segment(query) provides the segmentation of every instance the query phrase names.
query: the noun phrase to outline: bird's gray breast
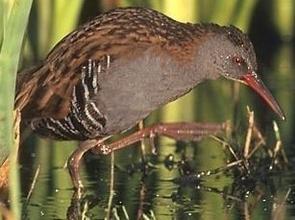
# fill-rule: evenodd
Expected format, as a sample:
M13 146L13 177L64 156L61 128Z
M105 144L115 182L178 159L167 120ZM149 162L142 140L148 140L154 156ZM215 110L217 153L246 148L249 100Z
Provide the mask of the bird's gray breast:
M118 133L133 126L139 121L143 119L154 110L188 92L197 82L191 76L192 73L180 64L174 61L169 55L161 54L156 55L151 49L143 52L135 56L126 57L112 61L109 68L98 77L99 91L95 99L96 104L106 119L106 124L104 130L106 134Z

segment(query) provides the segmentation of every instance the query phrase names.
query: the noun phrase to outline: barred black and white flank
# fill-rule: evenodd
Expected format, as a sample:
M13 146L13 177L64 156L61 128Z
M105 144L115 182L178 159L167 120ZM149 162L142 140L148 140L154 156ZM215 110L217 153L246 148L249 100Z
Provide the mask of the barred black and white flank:
M31 127L35 132L43 136L50 137L55 139L70 140L84 140L96 138L101 136L106 122L106 119L92 99L99 91L98 78L99 74L110 66L110 56L106 56L105 62L104 61L96 62L89 59L87 65L82 66L81 71L81 79L75 86L73 89L72 97L69 114L65 118L61 119L45 118L32 120Z

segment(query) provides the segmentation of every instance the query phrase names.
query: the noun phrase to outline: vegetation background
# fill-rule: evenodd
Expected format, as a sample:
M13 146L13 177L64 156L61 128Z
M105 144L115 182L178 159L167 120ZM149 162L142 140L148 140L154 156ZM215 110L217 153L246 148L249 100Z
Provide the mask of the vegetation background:
M270 88L286 113L287 122L278 122L281 129L282 138L290 153L295 140L293 135L294 131L294 76L293 72L294 64L294 38L295 2L291 0L169 0L79 0L72 1L64 0L0 0L0 124L0 165L4 162L10 152L15 156L16 146L12 135L13 123L13 107L15 75L17 69L24 69L43 59L53 46L64 36L80 24L109 9L119 6L143 6L156 9L177 20L187 22L213 22L223 25L234 24L249 34L255 46L259 62L261 76L266 85ZM166 106L155 112L146 120L145 124L149 124L159 121L217 121L232 120L236 129L236 135L235 139L238 143L244 140L246 105L250 106L255 112L257 123L266 135L272 133L272 120L276 119L272 112L267 109L256 96L247 89L231 82L219 80L214 82L206 82L184 97ZM67 158L75 147L76 143L54 142L31 135L21 148L19 162L25 172L20 173L16 162L12 159L11 180L10 195L14 205L12 206L16 217L20 216L20 200L28 191L29 184L36 169L40 166L40 172L49 174L50 186L37 185L39 193L31 199L37 201L52 194L51 190L56 187L62 185L70 186L70 180L65 172L53 172L54 168L63 166ZM210 152L214 152L214 160L210 159L213 155L208 153L208 142L205 141L187 150L187 154L198 155L200 170L214 168L224 163L223 150L217 145L210 144ZM130 148L121 152L116 153L116 163L123 163L132 153L132 160L140 159L140 148ZM160 155L167 155L174 152L175 148L160 147ZM125 187L137 185L138 180L122 182ZM206 202L213 206L219 203L215 198L207 198ZM100 163L109 164L110 158L101 158ZM135 211L136 205L127 207L129 214ZM66 191L62 198L71 198L71 191ZM89 174L90 162L83 171L85 175ZM27 29L22 48L21 44L25 26ZM174 142L164 140L161 144L166 145ZM165 169L159 171L160 175L165 175ZM33 216L38 215L38 211L31 211ZM52 202L61 199L57 196ZM29 10L31 14L27 22ZM20 178L23 184L18 184ZM127 189L125 197L129 195ZM59 210L62 216L63 210ZM18 61L21 52L20 61Z

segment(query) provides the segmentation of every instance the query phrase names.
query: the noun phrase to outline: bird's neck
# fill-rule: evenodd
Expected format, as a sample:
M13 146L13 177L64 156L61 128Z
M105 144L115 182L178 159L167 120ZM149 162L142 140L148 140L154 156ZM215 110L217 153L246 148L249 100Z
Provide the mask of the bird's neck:
M164 54L165 59L162 60L164 69L177 79L177 83L184 87L188 87L193 88L199 83L205 80L210 79L215 79L219 78L220 74L214 60L216 59L215 48L219 47L216 44L214 34L210 33L205 35L186 43L177 48L169 48L166 57Z

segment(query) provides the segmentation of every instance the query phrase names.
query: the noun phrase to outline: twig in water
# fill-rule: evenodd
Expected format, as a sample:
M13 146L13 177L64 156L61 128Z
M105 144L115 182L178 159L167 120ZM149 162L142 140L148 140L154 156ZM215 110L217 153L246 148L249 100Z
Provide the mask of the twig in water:
M137 210L137 218L135 219L142 219L142 218L144 214L144 201L146 194L146 189L144 181L142 181L141 184L140 194L138 207Z
M185 175L177 179L184 183L192 183L198 181L201 177L214 175L224 171L240 164L244 162L243 160L238 160L227 164L226 166L217 168L212 170L207 170L199 172L189 175Z
M40 172L40 166L39 164L36 170L35 174L33 178L33 180L31 184L30 189L26 197L26 199L24 203L23 204L23 208L21 209L26 210L28 205L34 189L35 189L35 187L37 180L38 177ZM27 218L26 214L28 213L24 212L23 213L23 214L22 218L26 219Z
M112 204L115 191L114 193L114 162L115 158L113 150L111 153L111 166L110 183L110 193L108 203L107 211L105 219L112 219L110 218L111 216Z
M254 123L254 112L249 109L249 107L247 107L248 117L249 117L248 122L248 128L245 142L244 149L244 158L248 158L249 153L250 149L251 140L252 138L252 134Z
M146 149L144 140L143 138L140 142L141 151L142 161L145 162L146 160ZM142 119L138 124L139 131L140 129L141 131L144 127L144 122Z
M219 137L212 135L211 134L211 138L212 138L216 141L220 143L225 147L228 148L229 151L237 161L238 160L240 159L238 157L229 143Z
M125 206L123 204L122 209L122 210L124 214L125 219L128 220L129 220L129 216Z
M274 203L273 206L272 215L272 219L275 220L284 219L283 216L284 213L283 213L286 201L288 198L291 192L291 188L289 188L284 197L282 201L278 204Z
M273 150L269 150L268 152L271 158L272 158L272 162L269 168L270 170L274 168L273 167L277 162L278 156L280 153L283 159L284 163L288 163L288 159L287 158L284 150L282 146L282 143L278 126L276 122L274 120L273 124L273 128L275 135L277 141L276 142L275 146Z
M256 126L254 122L253 129L253 136L257 138L258 140L258 142L256 143L254 147L249 153L246 159L250 159L254 154L261 146L265 146L266 144L266 142L263 136L257 127Z
M31 186L26 198L26 202L27 204L30 199L33 191L35 187L36 182L40 172L40 165L38 165L38 166L35 173L33 180L31 184Z
M250 220L251 218L249 208L248 202L246 201L244 201L242 205L243 205L243 211L244 219L246 220Z
M288 163L288 159L285 152L284 148L282 147L282 143L280 133L279 128L276 122L274 120L273 125L275 134L277 142L279 142L279 146L278 151L279 149L281 153L284 161L286 163Z

